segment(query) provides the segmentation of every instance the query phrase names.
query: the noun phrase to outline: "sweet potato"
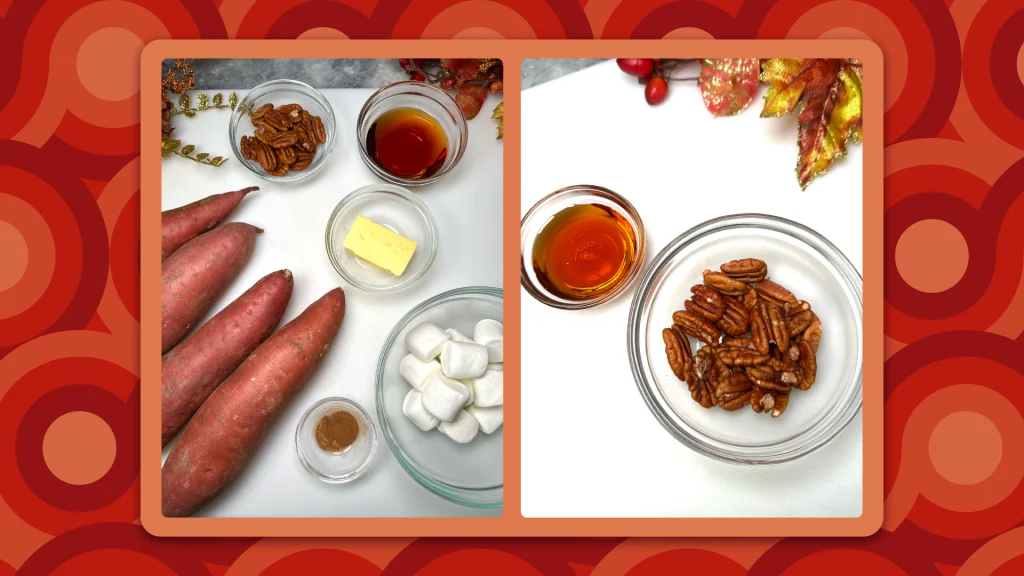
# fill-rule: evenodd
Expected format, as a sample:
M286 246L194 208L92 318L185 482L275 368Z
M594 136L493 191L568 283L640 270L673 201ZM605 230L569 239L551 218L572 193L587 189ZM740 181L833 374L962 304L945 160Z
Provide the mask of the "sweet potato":
M209 196L189 204L162 212L161 217L161 261L165 260L175 251L189 241L203 233L212 229L225 219L238 205L247 194L260 189L255 186L236 191Z
M184 337L198 320L203 316L236 276L250 257L256 235L263 231L249 224L232 222L225 224L199 236L184 245L162 264L162 352L166 352Z
M189 516L203 507L235 479L254 453L287 402L311 375L338 332L345 311L345 297L341 289L334 289L309 306L306 310L267 339L214 391L186 426L162 468L162 512L167 517Z
M290 270L282 270L267 275L166 354L162 361L162 446L166 445L220 383L261 343L270 335L277 326L289 301L294 286Z

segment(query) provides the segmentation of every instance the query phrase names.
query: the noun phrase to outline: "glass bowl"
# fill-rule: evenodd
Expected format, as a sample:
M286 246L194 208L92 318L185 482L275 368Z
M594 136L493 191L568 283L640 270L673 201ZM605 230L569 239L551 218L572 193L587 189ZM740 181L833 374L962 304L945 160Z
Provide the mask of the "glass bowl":
M839 434L859 412L862 404L862 277L835 245L807 227L781 218L757 214L740 214L709 220L679 235L659 253L637 288L631 307L628 326L628 353L634 377L642 396L660 423L678 440L699 453L722 461L745 464L770 464L793 460L820 448ZM672 325L672 312L682 309L692 285L700 283L702 269L717 270L721 263L748 256L766 261L769 277L791 290L799 298L808 301L821 321L823 330L817 355L817 378L809 391L794 390L786 411L777 418L755 413L748 407L732 412L716 408L704 409L690 397L686 384L675 377L667 362L661 330ZM690 339L694 352L700 343Z
M556 191L538 201L524 216L521 223L521 284L528 293L541 303L558 309L575 310L593 307L610 301L625 291L638 275L645 257L646 247L645 230L639 214L630 202L620 195L606 188L590 185L574 185ZM629 270L616 287L589 300L570 300L553 293L543 286L539 280L532 262L532 255L536 238L556 214L569 207L577 204L595 204L609 207L629 223L637 240L636 256Z
M436 226L433 217L425 203L407 190L394 185L379 183L359 188L342 199L335 208L328 220L325 236L326 249L331 262L338 273L350 284L362 290L374 292L394 292L409 287L426 273L435 258L438 242ZM359 214L417 243L417 247L406 269L401 276L396 276L357 257L343 247L344 240Z
M370 96L361 110L357 122L357 139L361 157L368 167L378 176L387 182L407 186L422 186L436 181L452 170L459 162L466 148L468 139L468 129L464 115L454 99L446 92L427 83L414 81L401 81L382 88ZM369 129L383 113L397 108L413 108L421 110L437 120L444 131L448 144L448 154L440 169L429 177L417 179L409 179L392 174L377 164L369 155L366 142Z
M302 416L296 429L295 441L298 458L309 473L320 480L330 483L343 483L351 481L363 474L369 466L376 452L378 442L375 425L364 409L353 401L338 397L330 397L316 402ZM346 411L352 414L359 424L360 430L355 442L339 453L328 452L320 448L315 439L315 430L320 419L324 416L337 411Z
M466 287L442 293L427 300L414 308L401 319L386 339L378 362L376 376L376 410L385 440L396 458L409 475L426 489L451 502L474 508L497 508L503 505L503 426L490 435L481 433L469 444L458 444L435 430L423 432L404 416L401 405L411 387L399 375L399 361L408 353L404 341L409 330L422 322L432 322L443 328L454 328L464 334L472 334L476 322L486 318L503 321L503 294L501 289L486 287Z
M322 93L307 84L295 80L279 79L263 83L250 90L239 102L232 113L229 122L229 137L232 150L237 160L251 172L262 179L274 182L293 182L310 176L321 168L333 150L336 134L336 122L334 113L329 103ZM258 162L246 159L241 155L240 142L242 136L253 137L255 127L250 120L251 112L267 103L277 106L292 103L298 104L312 115L320 117L326 133L326 142L317 146L317 150L309 167L301 171L290 171L282 176L273 176L265 172Z

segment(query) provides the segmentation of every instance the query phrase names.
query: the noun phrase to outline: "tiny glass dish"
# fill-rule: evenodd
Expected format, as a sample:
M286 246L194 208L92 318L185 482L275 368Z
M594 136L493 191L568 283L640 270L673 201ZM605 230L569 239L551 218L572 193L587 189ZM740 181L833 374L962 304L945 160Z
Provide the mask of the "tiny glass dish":
M375 424L366 411L354 401L339 397L329 397L316 402L302 415L296 430L295 442L298 458L309 473L320 480L330 483L344 483L356 479L366 471L375 456L378 442ZM359 427L359 432L354 442L339 452L332 452L322 449L319 445L316 437L318 425L322 418L338 411L351 413Z
M278 79L263 83L250 90L237 104L229 120L229 139L232 150L237 160L257 177L273 182L292 182L308 177L321 169L334 147L336 134L336 119L331 105L321 92L298 80ZM319 117L323 124L327 141L318 145L314 156L308 167L304 170L290 171L280 177L268 174L258 162L243 157L240 142L243 136L254 138L255 128L251 120L251 112L268 103L278 106L295 103L299 105L311 115Z
M706 221L677 236L656 257L638 285L628 317L628 354L636 386L655 417L677 440L700 454L729 463L760 465L792 461L828 444L851 422L862 407L863 314L862 309L862 278L855 267L836 246L810 228L783 218L759 214L737 214ZM692 399L686 383L675 377L666 356L662 330L673 325L672 316L690 296L690 287L701 282L703 269L717 270L722 263L741 258L758 258L767 264L769 277L809 303L821 322L822 333L817 354L816 382L807 390L794 389L785 411L775 419L766 413L755 413L748 404L733 412L716 407L706 409ZM691 337L692 354L702 345Z
M426 185L437 181L454 168L463 156L468 140L468 127L464 115L452 96L441 89L425 82L409 81L400 81L380 89L369 97L359 113L356 128L356 135L361 157L373 173L387 182L412 187ZM408 178L393 174L377 163L367 148L367 139L371 128L381 115L396 108L412 108L425 113L438 122L447 140L447 154L441 166L431 176L420 178Z
M423 276L431 266L436 254L438 243L436 224L432 215L424 202L410 192L398 186L380 183L362 187L349 194L340 201L330 216L326 227L325 244L329 259L339 275L354 287L371 292L395 292L410 286ZM396 233L418 243L411 259L402 276L396 276L350 253L344 246L344 241L353 224L360 215Z
M521 285L530 295L543 304L559 309L574 310L590 308L609 302L625 291L637 277L644 261L646 249L645 229L639 214L631 203L619 194L603 187L591 185L574 185L557 190L538 201L524 216L521 223ZM533 261L533 253L537 238L556 215L570 207L583 204L597 205L610 210L629 225L635 240L632 261L626 263L627 268L613 286L586 299L569 299L550 290L540 280Z

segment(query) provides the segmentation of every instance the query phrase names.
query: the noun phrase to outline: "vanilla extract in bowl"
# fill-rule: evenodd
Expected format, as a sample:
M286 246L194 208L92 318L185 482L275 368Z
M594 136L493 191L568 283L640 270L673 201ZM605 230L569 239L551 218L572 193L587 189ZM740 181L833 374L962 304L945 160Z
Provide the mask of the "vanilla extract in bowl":
M401 107L389 110L381 114L370 127L366 136L366 150L372 161L392 175L407 179L423 179L430 178L442 168L448 155L448 140L444 130L438 120L420 109L409 107Z

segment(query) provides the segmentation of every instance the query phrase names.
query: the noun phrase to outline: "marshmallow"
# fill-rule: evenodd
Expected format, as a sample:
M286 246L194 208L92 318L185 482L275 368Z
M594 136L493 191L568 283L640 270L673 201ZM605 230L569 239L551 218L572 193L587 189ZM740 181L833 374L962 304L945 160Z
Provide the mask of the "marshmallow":
M487 367L488 370L492 370L501 371L503 370L503 364L501 363L489 363Z
M489 369L481 377L473 379L472 383L474 391L474 405L484 408L503 405L503 372Z
M472 339L466 336L457 330L453 328L449 328L444 331L450 336L452 341L461 342L471 343L474 341Z
M476 436L480 428L478 420L465 410L460 410L454 420L450 422L441 422L437 429L456 442L461 443L470 443Z
M428 382L422 393L422 404L430 414L445 422L452 422L456 417L465 404L469 397L469 391L464 385L439 373L433 376Z
M477 323L474 329L473 340L478 344L485 346L488 352L489 362L494 363L498 363L503 362L503 326L500 322L490 319L484 319Z
M450 340L450 336L437 326L431 323L426 322L418 325L409 331L405 338L405 344L408 350L412 353L420 360L424 362L428 362L438 356L446 342Z
M480 430L489 435L503 425L503 406L489 407L481 407L473 405L466 409L479 423Z
M422 391L427 383L433 375L441 371L441 366L439 362L435 360L427 362L423 362L417 358L414 354L408 354L400 360L399 368L399 372L403 379L411 385L415 390Z
M475 393L472 381L471 379L459 379L457 381L465 386L469 392L469 397L466 401L464 407L467 407L473 404L475 399Z
M426 410L422 403L422 394L413 388L406 396L402 406L403 413L408 419L420 429L425 432L434 428L438 425L439 420Z
M485 347L475 343L449 341L444 344L440 356L440 360L443 374L451 378L474 378L482 376L486 370L488 362L488 352Z

